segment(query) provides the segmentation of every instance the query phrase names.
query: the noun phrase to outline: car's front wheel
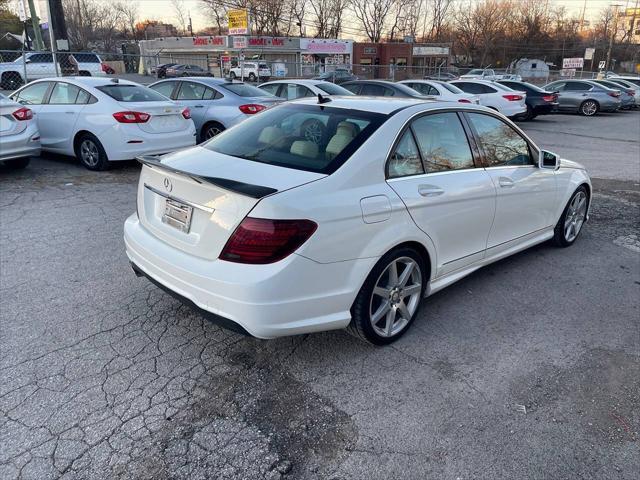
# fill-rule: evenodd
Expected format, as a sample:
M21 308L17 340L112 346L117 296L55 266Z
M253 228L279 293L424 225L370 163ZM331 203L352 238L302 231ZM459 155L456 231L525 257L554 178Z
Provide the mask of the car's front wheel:
M561 247L567 247L573 244L577 238L586 220L589 199L585 186L580 186L571 197L555 227L554 232L554 243Z
M377 345L384 345L395 341L404 334L415 317L419 308L424 293L427 280L426 269L422 257L413 248L401 247L390 252L383 256L370 273L355 300L351 310L352 320L349 326L350 332L368 342Z
M214 137L220 133L225 130L224 126L216 122L207 123L203 128L201 137L203 142L210 139Z
M580 106L579 113L585 116L593 116L598 113L599 109L599 105L596 101L592 100L585 100Z
M111 165L111 164L103 147L99 140L94 135L88 134L84 134L76 141L76 156L87 169L96 171L107 170Z

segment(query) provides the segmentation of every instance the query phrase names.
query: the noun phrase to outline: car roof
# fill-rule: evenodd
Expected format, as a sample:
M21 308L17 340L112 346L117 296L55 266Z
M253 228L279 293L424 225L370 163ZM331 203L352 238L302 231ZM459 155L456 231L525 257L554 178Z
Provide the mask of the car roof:
M384 114L389 114L398 110L420 104L424 104L429 106L429 108L436 108L457 106L456 103L431 100L422 100L414 98L402 97L380 97L358 96L332 96L331 101L323 104L322 106L365 111ZM314 97L305 97L295 101L296 104L317 105L319 101Z
M314 86L320 84L324 84L331 83L323 80L313 79L282 79L280 80L275 80L267 82L262 83L261 85L272 84L287 84L289 83L310 86Z
M45 81L60 81L75 84L79 86L94 87L118 84L132 85L143 86L139 83L115 77L113 78L98 77L78 76L67 76L63 77L50 77L39 79L29 83L30 84ZM118 82L113 81L118 79Z
M216 77L203 77L199 76L191 77L187 76L185 77L162 79L149 85L154 85L158 83L172 82L185 81L190 81L202 83L213 87L221 85L230 84L244 84L245 82L236 81L232 81L228 79L224 78Z

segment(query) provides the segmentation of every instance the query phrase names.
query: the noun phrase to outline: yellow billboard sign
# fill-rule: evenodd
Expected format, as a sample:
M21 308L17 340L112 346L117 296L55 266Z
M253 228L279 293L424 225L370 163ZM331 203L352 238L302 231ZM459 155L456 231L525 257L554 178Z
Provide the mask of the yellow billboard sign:
M248 11L243 9L238 10L228 10L228 29L229 35L245 35L249 34L249 18Z

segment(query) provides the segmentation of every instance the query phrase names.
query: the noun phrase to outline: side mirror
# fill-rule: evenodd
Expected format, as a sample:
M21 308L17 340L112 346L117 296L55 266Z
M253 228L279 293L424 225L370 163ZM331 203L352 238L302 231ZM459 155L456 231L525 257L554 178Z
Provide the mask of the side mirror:
M555 170L559 168L560 164L560 157L556 154L548 151L542 150L541 152L539 164L540 168L551 169Z
M27 63L31 63L31 59L28 58L24 60L24 63L29 64Z

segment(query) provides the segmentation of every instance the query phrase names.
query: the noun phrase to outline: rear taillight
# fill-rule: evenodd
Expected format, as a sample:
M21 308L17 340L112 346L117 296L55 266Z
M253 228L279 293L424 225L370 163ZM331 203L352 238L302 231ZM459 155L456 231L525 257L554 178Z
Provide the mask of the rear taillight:
M466 99L459 99L458 102L461 103L465 103L469 104L472 103L470 100Z
M635 91L633 90L629 90L631 91L627 91L627 94L630 96L635 96Z
M240 111L245 114L253 114L257 113L266 109L267 108L263 105L257 104L245 104L239 106Z
M182 116L186 119L191 119L191 114L189 108L185 108L182 112Z
M541 98L546 102L553 102L556 100L556 96L554 95L545 95Z
M13 114L12 114L15 119L19 121L24 121L29 120L33 118L33 111L25 107L23 107L13 112Z
M520 95L508 94L507 94L502 97L509 101L519 101L523 99L524 98Z
M267 264L276 262L288 256L301 246L317 230L317 224L309 220L276 220L246 217L236 229L225 245L219 257L219 259L237 263L256 264Z
M608 92L608 95L612 97L620 97L620 93L616 91L612 91L614 92Z
M146 123L150 119L151 115L147 113L131 111L125 111L121 112L113 113L113 117L120 123Z

